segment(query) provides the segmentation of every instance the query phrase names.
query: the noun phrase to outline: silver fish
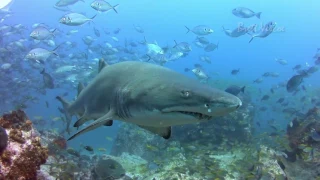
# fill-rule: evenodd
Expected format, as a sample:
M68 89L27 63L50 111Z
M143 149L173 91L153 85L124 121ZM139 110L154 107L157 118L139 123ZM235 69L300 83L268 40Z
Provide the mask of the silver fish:
M112 9L117 13L118 13L116 9L115 8L120 5L118 4L114 6L111 5L107 2L103 0L95 0L95 1L91 3L91 7L97 11L102 12L106 12Z
M85 2L84 0L60 0L54 5L57 7L63 7L67 6L72 5L80 1Z
M261 13L261 12L256 13L253 11L247 8L242 7L238 7L234 9L233 8L232 13L236 16L242 18L250 18L254 16L255 16L259 19L260 19Z
M77 13L70 13L65 15L61 18L60 18L59 22L66 25L71 26L78 26L83 24L89 21L91 21L97 16L95 15L91 18L89 18L81 14Z
M208 35L214 32L213 29L212 29L209 27L204 25L200 25L195 27L192 29L190 29L186 26L185 26L187 30L187 33L191 32L190 31L197 35L203 36L204 35Z
M38 40L42 40L46 39L50 36L54 36L54 32L57 30L55 29L52 31L51 31L45 27L41 26L39 26L33 30L30 35L30 37L32 37L34 39Z

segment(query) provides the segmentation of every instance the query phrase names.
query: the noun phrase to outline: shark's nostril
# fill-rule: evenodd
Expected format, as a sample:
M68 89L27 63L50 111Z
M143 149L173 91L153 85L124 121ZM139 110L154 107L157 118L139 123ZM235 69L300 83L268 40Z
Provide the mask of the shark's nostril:
M242 105L238 104L240 105L237 105L236 109L237 109Z

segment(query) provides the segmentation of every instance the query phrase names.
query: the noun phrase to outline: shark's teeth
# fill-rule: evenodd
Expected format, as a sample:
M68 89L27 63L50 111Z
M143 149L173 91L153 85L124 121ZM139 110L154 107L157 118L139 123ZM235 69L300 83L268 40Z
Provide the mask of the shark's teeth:
M178 111L181 113L193 116L198 119L203 120L204 119L208 120L211 119L211 116L210 116L203 114L195 112L182 111Z

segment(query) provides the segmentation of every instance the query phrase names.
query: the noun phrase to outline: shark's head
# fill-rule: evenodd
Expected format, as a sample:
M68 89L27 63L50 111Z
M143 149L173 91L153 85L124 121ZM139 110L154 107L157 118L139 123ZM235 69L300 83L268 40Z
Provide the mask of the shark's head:
M182 117L187 116L185 117L189 119L193 119L196 121L208 120L214 117L222 116L234 111L239 108L242 104L241 100L237 97L233 95L220 90L216 89L206 86L199 87L183 87L176 89L177 91L169 95L168 102L173 99L173 103L161 110L164 113L171 113L178 114Z
M197 82L195 84L192 79L190 82L170 84L168 85L160 85L155 89L149 90L145 95L146 101L148 98L149 110L153 113L150 113L149 119L155 119L164 125L176 125L194 123L206 121L211 119L214 117L222 116L234 111L239 108L242 104L241 100L237 97L233 95L228 93Z

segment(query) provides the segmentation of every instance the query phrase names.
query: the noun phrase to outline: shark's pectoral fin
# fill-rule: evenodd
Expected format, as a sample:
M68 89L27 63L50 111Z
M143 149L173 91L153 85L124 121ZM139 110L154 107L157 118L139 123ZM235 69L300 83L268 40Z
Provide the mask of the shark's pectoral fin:
M158 127L142 126L138 126L140 127L147 130L151 132L159 135L165 139L169 139L171 136L171 129L170 125L169 127Z
M84 133L88 132L97 128L106 124L112 124L113 122L112 123L113 115L113 111L109 111L108 113L96 120L88 126L85 128L79 131L68 139L68 141Z

